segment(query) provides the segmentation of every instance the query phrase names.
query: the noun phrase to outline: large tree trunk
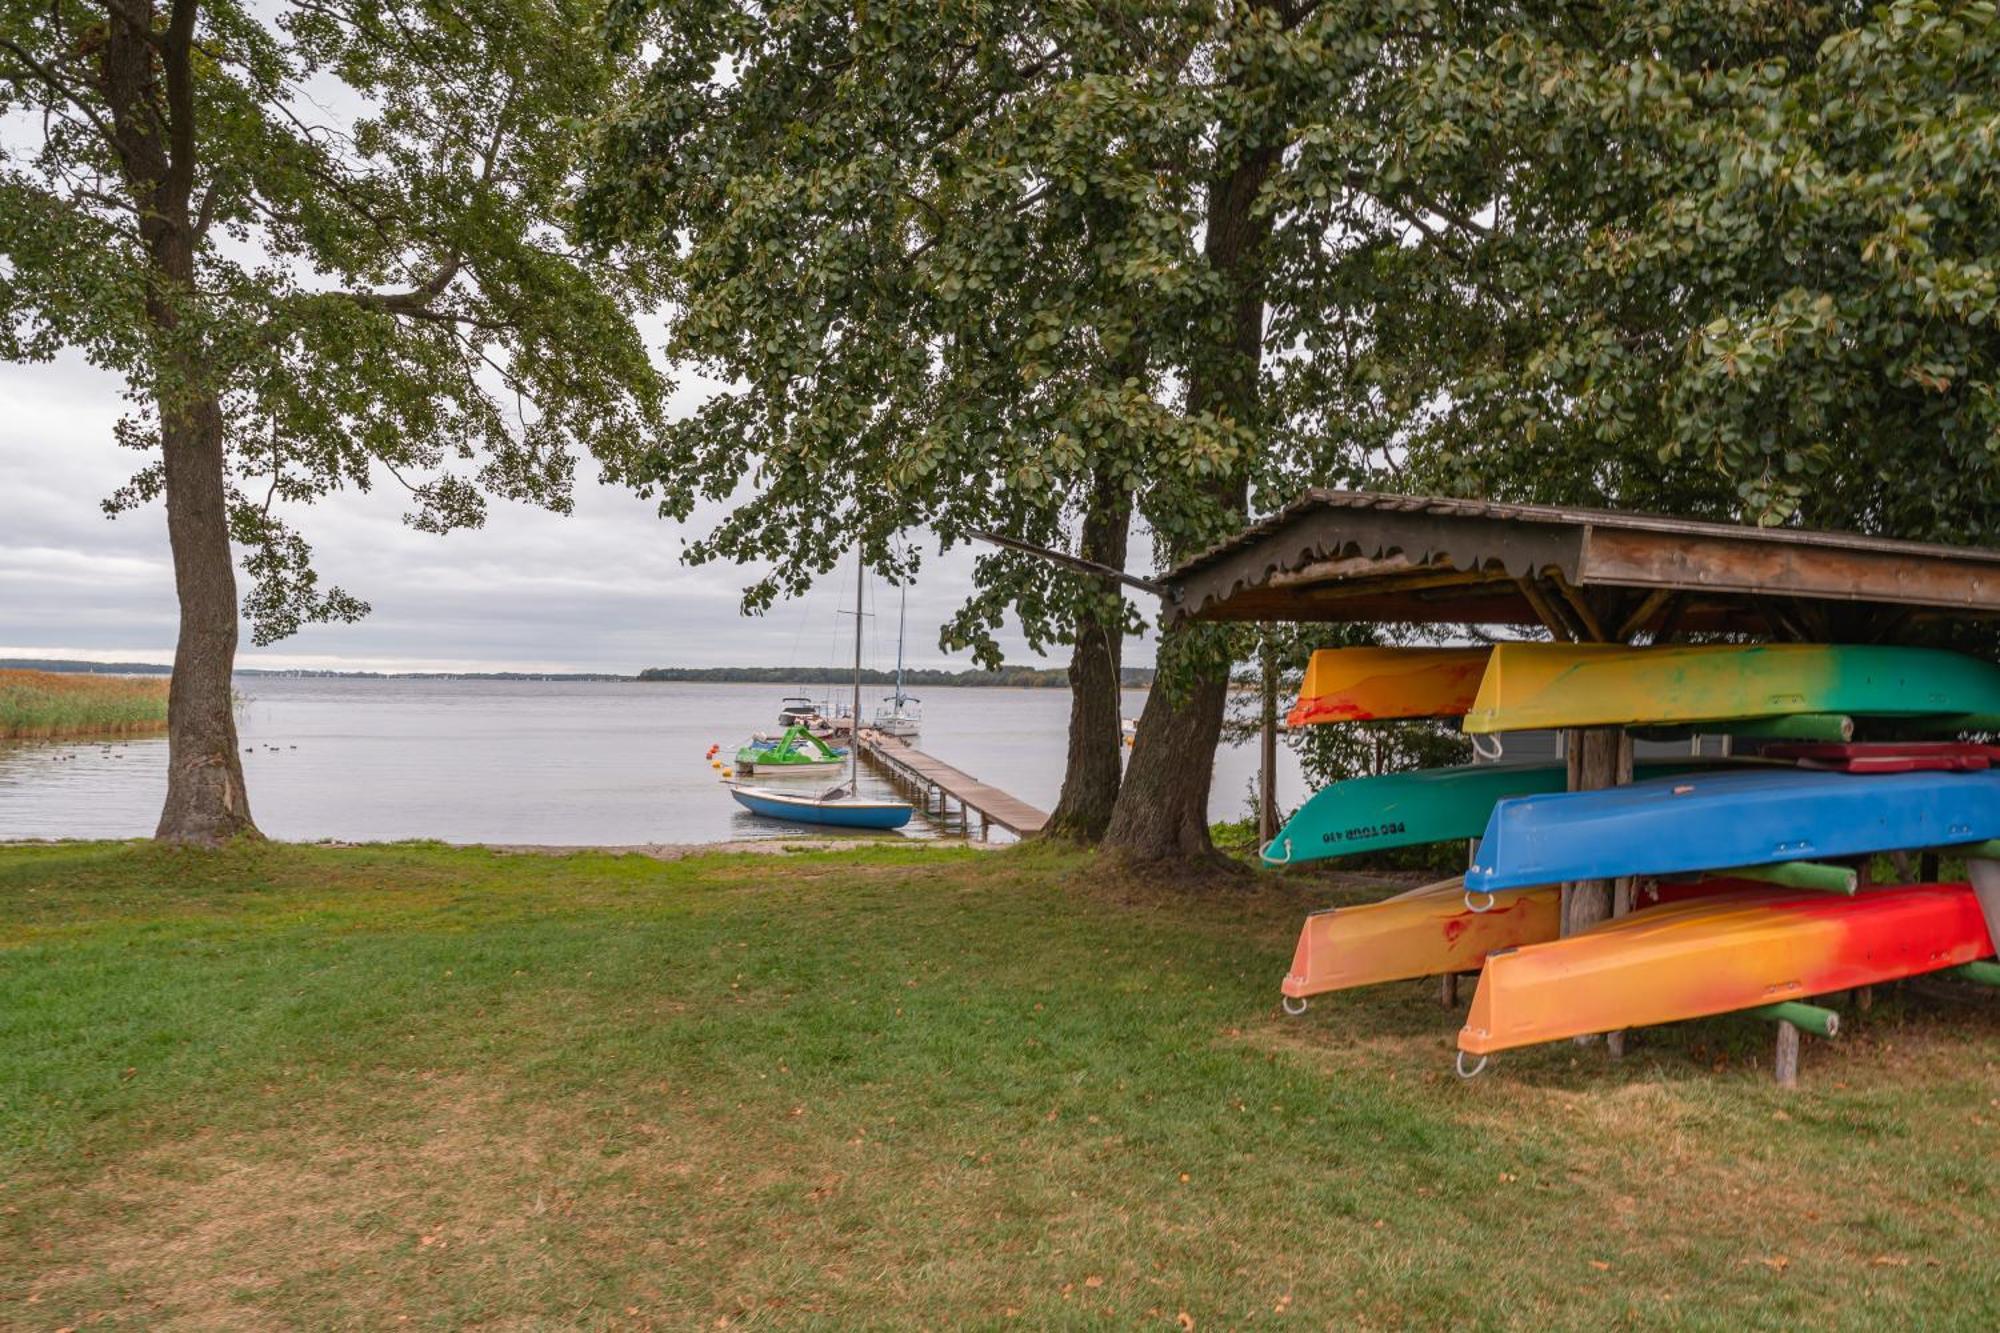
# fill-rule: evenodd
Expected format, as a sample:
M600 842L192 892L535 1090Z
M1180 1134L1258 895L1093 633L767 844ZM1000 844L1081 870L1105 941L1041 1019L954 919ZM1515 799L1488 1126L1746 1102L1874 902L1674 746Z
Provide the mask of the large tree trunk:
M152 393L161 436L166 504L181 620L169 700L169 789L155 836L163 841L212 845L238 835L257 836L247 802L233 713L232 682L238 612L228 530L223 417L204 354L182 323L183 304L196 298L195 256L200 228L192 204L196 142L192 52L199 0L171 0L164 28L155 22L152 0L140 0L128 7L115 7L98 54L100 87L111 113L113 138L125 184L138 205L139 229L148 257L146 313L152 334Z
M1163 674L1179 676L1186 686L1155 685L1141 714L1135 746L1104 841L1106 849L1135 862L1205 861L1215 856L1208 825L1208 804L1228 687L1229 657L1216 649L1213 627L1172 625L1162 634L1159 663ZM1264 285L1259 274L1260 250L1271 229L1270 217L1255 210L1256 199L1279 157L1275 150L1261 149L1250 152L1210 193L1204 254L1210 268L1231 285L1227 339L1189 369L1188 406L1191 413L1209 412L1246 426L1256 421L1264 316ZM1247 507L1247 468L1215 484L1208 492L1220 529L1239 524ZM1188 540L1169 553L1177 560L1190 556L1199 541Z
M1098 589L1102 607L1078 614L1069 676L1071 699L1067 761L1061 795L1044 831L1045 836L1092 844L1104 836L1119 792L1122 773L1121 713L1122 599L1117 581L1105 578ZM1120 482L1103 472L1096 477L1085 518L1079 554L1085 559L1114 568L1123 569L1129 540L1131 497Z
M1215 856L1208 825L1208 803L1228 686L1227 671L1200 670L1183 692L1163 683L1151 690L1140 718L1133 752L1103 845L1129 860L1201 862ZM1161 666L1166 668L1167 647L1163 644Z
M245 788L233 708L232 673L238 634L238 607L228 535L223 460L223 428L220 408L211 394L193 402L161 403L168 524L180 610L179 633L169 697L169 787L155 837L163 841L212 845L240 835L256 836Z

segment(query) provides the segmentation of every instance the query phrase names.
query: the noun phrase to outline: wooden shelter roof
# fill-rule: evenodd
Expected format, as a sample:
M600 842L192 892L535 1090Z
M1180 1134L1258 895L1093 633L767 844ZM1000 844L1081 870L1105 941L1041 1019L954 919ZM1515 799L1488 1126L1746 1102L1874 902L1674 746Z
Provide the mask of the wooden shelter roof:
M1200 620L1542 625L1564 639L1622 642L1642 632L1727 631L1772 638L1823 641L1889 641L1917 632L1928 618L2000 615L2000 550L1907 542L1848 533L1733 525L1617 511L1313 489L1272 515L1169 572L1160 582L1176 615Z

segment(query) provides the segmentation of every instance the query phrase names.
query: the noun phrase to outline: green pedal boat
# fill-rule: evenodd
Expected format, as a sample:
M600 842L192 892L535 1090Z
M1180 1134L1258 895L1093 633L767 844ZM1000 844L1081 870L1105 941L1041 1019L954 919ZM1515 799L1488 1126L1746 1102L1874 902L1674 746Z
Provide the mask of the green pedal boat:
M755 736L736 752L735 767L738 774L768 777L790 774L818 776L841 769L846 764L846 753L815 737L803 725L793 725L778 737Z
M1315 793L1287 822L1261 856L1265 863L1272 866L1477 837L1483 833L1496 802L1510 797L1561 792L1567 788L1566 768L1561 764L1496 763L1395 773L1340 781ZM1715 769L1744 761L1692 758L1684 762L1648 763L1636 766L1635 779Z

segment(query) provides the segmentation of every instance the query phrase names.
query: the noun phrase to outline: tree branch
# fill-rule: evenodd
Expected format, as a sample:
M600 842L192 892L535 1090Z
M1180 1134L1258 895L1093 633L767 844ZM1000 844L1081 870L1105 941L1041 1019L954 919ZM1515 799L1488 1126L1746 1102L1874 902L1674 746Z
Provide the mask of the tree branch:
M166 178L161 182L162 195L182 209L192 194L194 176L196 135L192 62L192 41L200 0L173 0L167 29L162 46L162 63L166 78L169 152Z
M214 220L223 184L222 176L218 174L210 183L202 198L192 229L193 240L198 244L205 236Z
M428 314L431 303L446 290L462 267L462 258L454 252L429 279L406 291L381 293L371 292L347 292L342 295L361 304L393 314L422 316Z
M0 49L11 55L29 70L59 98L68 103L85 116L106 145L116 150L116 138L110 126L59 77L53 69L39 61L11 39L0 37Z

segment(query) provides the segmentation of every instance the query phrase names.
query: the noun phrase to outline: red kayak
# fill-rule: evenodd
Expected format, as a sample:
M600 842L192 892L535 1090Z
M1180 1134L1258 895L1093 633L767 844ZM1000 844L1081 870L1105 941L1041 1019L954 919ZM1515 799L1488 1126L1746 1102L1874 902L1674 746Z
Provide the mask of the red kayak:
M1661 906L1603 922L1568 938L1490 953L1458 1044L1462 1051L1479 1054L1570 1037L1720 1014L1918 975L1986 958L1995 948L1971 885L1956 883L1880 887L1848 899L1779 888L1755 888Z
M1803 768L1859 773L1893 773L1923 771L1981 771L2000 763L2000 746L1961 742L1886 742L1826 743L1776 743L1763 746L1760 753L1766 758L1793 761Z

